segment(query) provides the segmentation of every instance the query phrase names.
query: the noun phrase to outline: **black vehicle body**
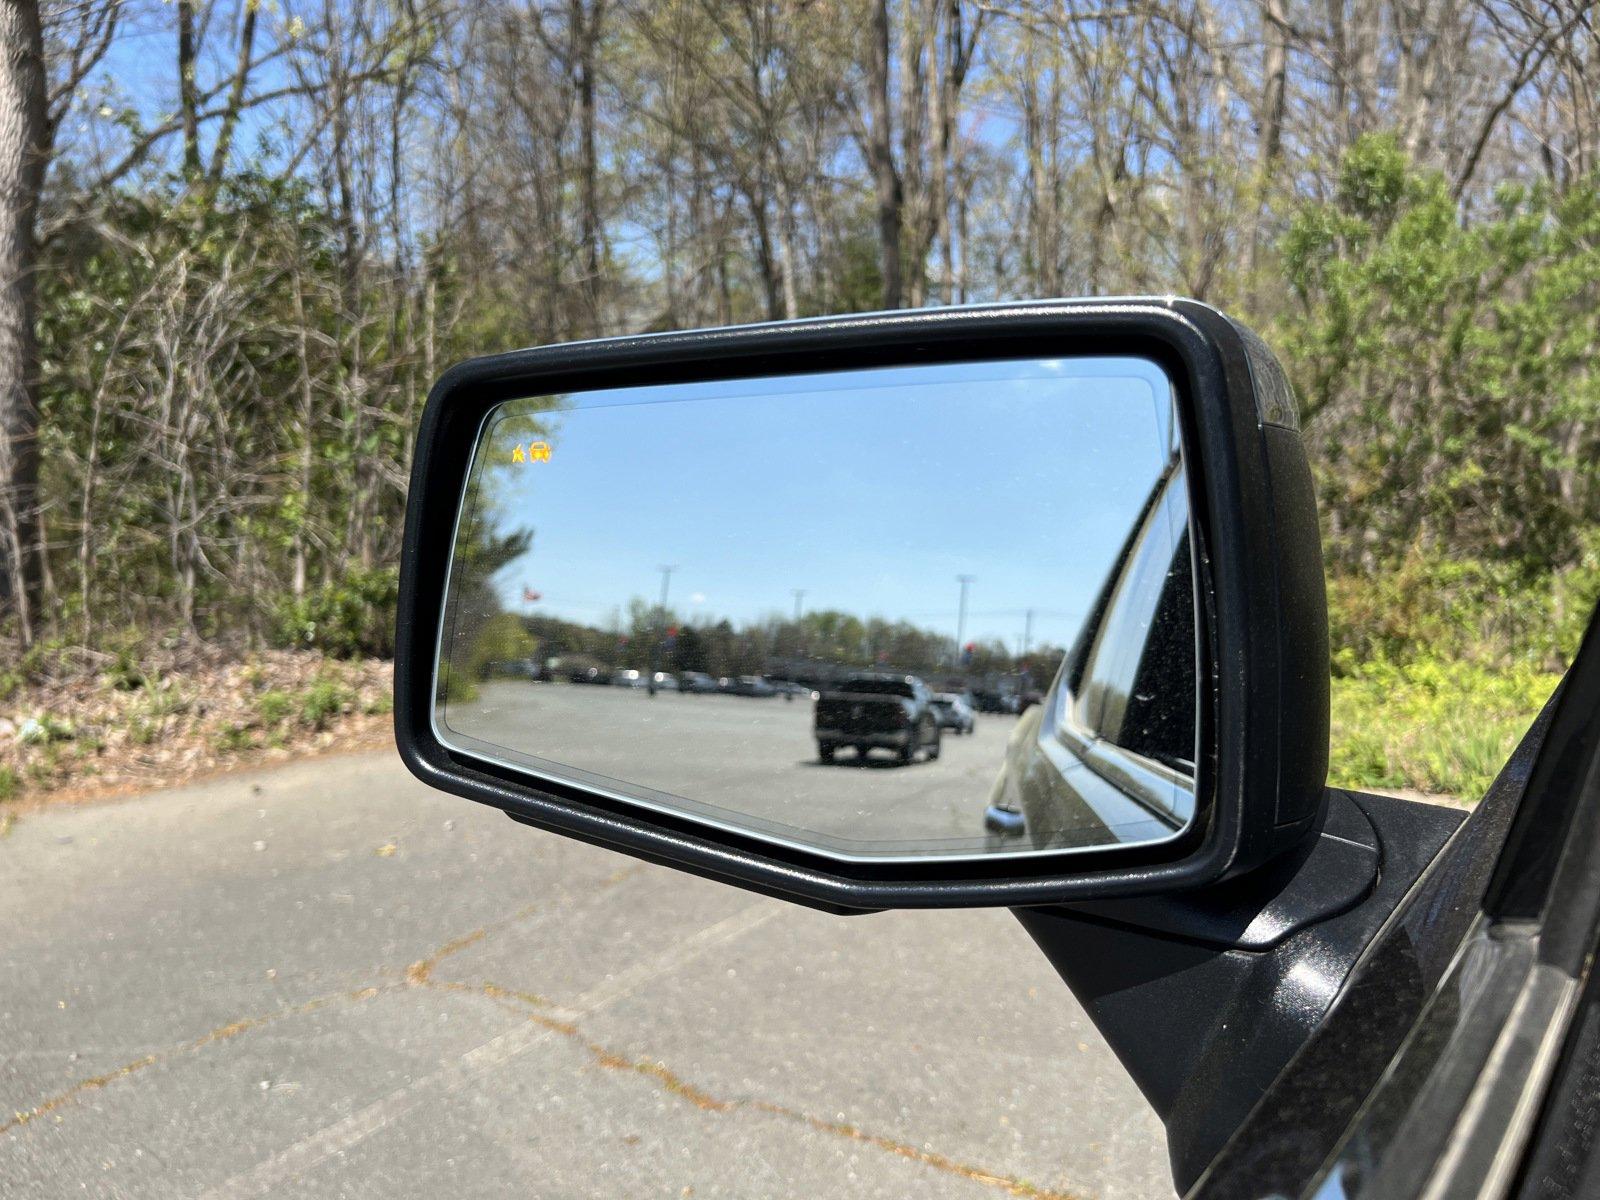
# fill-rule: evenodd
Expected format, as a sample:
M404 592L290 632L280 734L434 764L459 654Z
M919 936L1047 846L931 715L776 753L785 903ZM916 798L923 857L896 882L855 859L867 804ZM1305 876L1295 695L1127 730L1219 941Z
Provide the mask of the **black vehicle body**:
M417 442L401 577L395 717L401 756L425 783L503 809L515 820L833 913L981 905L1009 907L1070 988L1164 1122L1177 1186L1196 1200L1537 1200L1600 1195L1600 980L1593 970L1600 927L1600 618L1591 627L1561 686L1475 811L1327 787L1328 639L1314 490L1287 384L1255 336L1203 304L1158 298L1002 305L635 338L517 352L455 367L433 390ZM1170 372L1181 410L1193 508L1198 644L1208 650L1196 700L1195 818L1182 835L1153 848L1094 847L1075 858L858 864L635 808L575 784L530 779L440 744L431 724L443 583L466 465L484 415L502 399L632 383L804 374L823 357L836 368L1113 350L1150 355ZM818 703L819 732L846 735L831 686ZM1017 722L1027 736L1041 737L1059 690ZM1016 696L975 694L986 712Z
M1309 1027L1284 1071L1261 1085L1251 1110L1215 1159L1191 1164L1192 1200L1248 1200L1275 1195L1356 1198L1471 1197L1559 1200L1600 1195L1600 1145L1594 1120L1600 1077L1600 977L1594 970L1600 943L1600 616L1596 611L1572 667L1490 789L1378 925L1323 1019ZM1317 953L1314 929L1286 941L1282 966L1293 971ZM1371 811L1389 808L1391 826L1402 802L1356 795ZM1293 1001L1286 988L1274 1006L1280 1011ZM1386 843L1399 851L1401 828ZM1200 1019L1193 1005L1181 1015Z
M814 708L814 732L822 761L831 761L837 748L848 747L864 758L873 748L891 749L903 762L911 763L920 751L935 760L941 751L941 725L932 705L932 693L921 680L913 676L888 673L862 673L830 685L820 692Z
M696 671L686 671L679 673L678 677L680 690L685 693L700 694L714 693L719 690L717 680L704 672Z

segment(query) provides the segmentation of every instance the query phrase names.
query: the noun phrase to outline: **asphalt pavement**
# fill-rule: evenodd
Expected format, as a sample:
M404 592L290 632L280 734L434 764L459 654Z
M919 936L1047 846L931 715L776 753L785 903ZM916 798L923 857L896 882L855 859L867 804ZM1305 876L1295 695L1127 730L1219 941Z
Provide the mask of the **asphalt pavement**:
M0 1197L147 1197L894 1197L996 1196L1170 1198L1160 1125L1043 958L1006 912L893 913L846 919L819 914L515 826L498 813L422 788L389 752L323 758L111 803L25 813L0 844Z
M857 853L893 846L897 852L928 854L1017 848L986 833L983 820L1016 716L981 714L970 736L945 731L937 761L920 752L910 764L901 763L893 749L873 748L864 759L852 748L839 750L832 764L821 762L814 736L813 704L807 700L661 692L652 698L643 689L520 682L486 684L471 704L451 704L446 716L449 728L481 744L461 743L468 750L504 749L506 759L540 767L539 759L582 771L625 795L681 811L685 797L704 814L746 829L753 817L783 839Z

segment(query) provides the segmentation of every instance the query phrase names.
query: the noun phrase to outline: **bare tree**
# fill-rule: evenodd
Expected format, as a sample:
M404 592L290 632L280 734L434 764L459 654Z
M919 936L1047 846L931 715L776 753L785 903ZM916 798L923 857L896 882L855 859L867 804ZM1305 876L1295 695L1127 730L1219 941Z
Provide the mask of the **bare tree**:
M38 447L36 221L48 158L48 98L41 15L36 0L3 0L0 4L0 174L0 601L10 601L24 645L30 643L36 619L41 571L38 508Z

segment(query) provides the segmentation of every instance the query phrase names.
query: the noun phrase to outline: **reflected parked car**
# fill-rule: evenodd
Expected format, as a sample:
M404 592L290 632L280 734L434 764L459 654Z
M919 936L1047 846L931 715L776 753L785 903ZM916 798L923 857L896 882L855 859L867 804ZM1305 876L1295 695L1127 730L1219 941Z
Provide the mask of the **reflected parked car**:
M754 675L742 675L735 677L723 677L718 680L718 690L726 694L750 697L772 697L778 694L777 690L762 677Z
M646 676L641 671L634 669L617 670L610 679L613 686L633 688L643 688L647 686L648 681Z
M609 685L612 681L611 676L598 666L587 666L568 672L568 681L574 684Z
M932 694L924 683L914 676L877 673L863 673L846 679L820 692L814 711L814 730L821 761L832 762L837 748L850 745L863 760L874 746L894 750L902 763L911 764L919 750L925 751L928 762L938 759L941 749L941 727L932 707Z
M985 713L1006 714L1016 714L1019 710L1018 699L1014 693L997 691L979 690L974 693L976 711Z
M653 674L653 683L656 690L675 691L680 690L679 678L667 672L658 671Z
M779 679L770 679L768 681L775 691L784 696L786 700L792 700L797 697L815 699L817 694L810 686L795 681Z
M705 672L697 671L685 671L679 673L678 679L680 690L685 693L707 694L719 691L717 680Z
M958 735L971 734L975 727L975 713L962 695L948 692L934 694L931 703L934 713L942 729L949 730Z

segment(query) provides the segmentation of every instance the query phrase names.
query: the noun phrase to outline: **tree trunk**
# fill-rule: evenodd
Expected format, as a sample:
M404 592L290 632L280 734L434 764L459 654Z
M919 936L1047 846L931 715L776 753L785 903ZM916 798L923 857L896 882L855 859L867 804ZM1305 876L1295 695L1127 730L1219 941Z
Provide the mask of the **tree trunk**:
M36 0L0 0L0 161L0 602L15 610L23 645L30 644L39 618L38 499L38 349L36 337L36 219L47 159L47 90L40 11Z
M186 177L193 180L199 176L201 167L199 140L199 104L196 81L196 55L195 12L192 0L178 0L177 8L178 26L178 84L183 143L183 166Z
M587 300L591 337L603 334L601 291L601 235L600 231L596 99L595 90L596 52L603 10L602 3L595 3L585 15L581 1L572 7L573 35L577 43L576 86L578 94L581 153L581 236L585 275L583 293Z
M869 96L871 120L866 149L873 175L877 202L882 274L882 304L885 309L899 308L903 302L902 261L903 186L894 162L890 98L890 32L887 0L878 0L873 9L869 62Z

